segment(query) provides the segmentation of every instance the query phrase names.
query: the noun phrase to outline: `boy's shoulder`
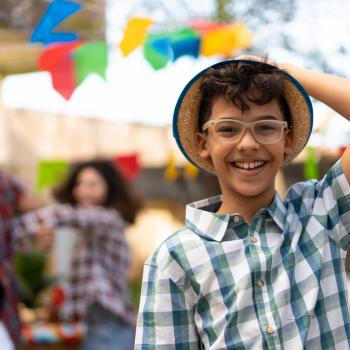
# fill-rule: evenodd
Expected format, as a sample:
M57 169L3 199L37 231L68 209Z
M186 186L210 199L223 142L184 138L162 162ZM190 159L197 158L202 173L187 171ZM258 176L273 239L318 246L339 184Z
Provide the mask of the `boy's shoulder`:
M321 180L314 179L297 182L289 187L286 193L285 199L286 203L299 198L303 199L320 196L320 195L324 195L328 194L322 192L327 188L331 189L336 183L344 183L345 187L347 185L344 173L340 161L338 161L329 169Z
M200 237L185 225L184 225L173 233L163 240L145 262L147 264L159 267L166 266L169 262L169 260L173 260L184 255L186 250L188 250L195 245L198 245Z

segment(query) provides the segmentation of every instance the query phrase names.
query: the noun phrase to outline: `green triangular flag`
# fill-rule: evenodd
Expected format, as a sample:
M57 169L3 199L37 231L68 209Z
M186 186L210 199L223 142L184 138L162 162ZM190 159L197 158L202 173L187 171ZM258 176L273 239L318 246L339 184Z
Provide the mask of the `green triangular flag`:
M107 46L105 42L90 42L80 46L74 51L73 56L76 73L76 81L78 85L89 75L94 73L99 75L101 78L105 79L107 63Z
M306 157L304 165L304 177L306 180L315 179L319 179L319 169L318 162L316 154L315 149L314 147L308 146L306 149Z
M63 160L44 160L39 162L38 167L37 184L37 188L40 190L45 188L59 185L62 180L64 179L67 174L69 169L69 165L67 161Z

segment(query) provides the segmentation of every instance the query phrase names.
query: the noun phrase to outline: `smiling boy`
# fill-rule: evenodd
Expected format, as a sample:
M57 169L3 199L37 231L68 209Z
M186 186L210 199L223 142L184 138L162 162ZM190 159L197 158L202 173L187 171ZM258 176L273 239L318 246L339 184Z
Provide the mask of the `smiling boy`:
M182 152L194 165L217 176L223 195L187 205L185 226L164 241L145 264L143 283L135 345L135 349L293 349L350 349L350 318L347 304L346 281L344 265L346 250L350 245L350 150L346 150L341 160L332 167L321 181L298 182L289 189L283 201L275 191L275 177L280 168L298 155L306 145L312 128L312 107L308 93L323 102L348 119L350 115L350 81L341 78L298 68L287 63L283 68L289 73L264 62L244 59L221 62L199 73L187 85L180 96L175 110L173 123L174 135ZM295 78L305 86L305 90Z

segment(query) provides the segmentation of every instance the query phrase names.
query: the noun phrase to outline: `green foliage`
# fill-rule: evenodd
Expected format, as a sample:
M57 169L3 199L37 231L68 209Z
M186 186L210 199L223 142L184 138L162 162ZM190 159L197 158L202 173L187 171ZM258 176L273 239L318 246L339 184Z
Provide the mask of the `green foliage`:
M47 255L43 252L38 250L32 250L28 252L21 253L16 256L14 266L20 288L21 300L28 308L33 308L39 305L39 296L44 290L55 282L54 278L47 277L45 272L47 259Z

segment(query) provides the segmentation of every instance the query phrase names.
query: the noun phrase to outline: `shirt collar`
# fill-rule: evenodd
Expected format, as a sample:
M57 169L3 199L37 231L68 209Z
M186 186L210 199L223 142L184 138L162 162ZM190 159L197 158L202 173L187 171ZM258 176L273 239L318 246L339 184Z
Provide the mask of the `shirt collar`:
M222 201L222 196L216 196L207 199L192 203L186 206L186 227L187 227L199 235L212 240L218 241L222 240L226 232L230 217L230 215L220 214L215 213L219 208Z
M287 210L285 204L282 200L280 196L276 191L275 194L273 201L267 209L268 214L269 213L271 217L274 221L279 227L282 231L284 230L286 218Z
M222 200L222 196L216 196L189 204L186 207L186 227L187 227L199 235L216 241L221 241L225 235L231 215L229 214L217 214L216 212L220 207ZM287 211L284 203L278 193L276 191L274 198L269 207L263 209L259 212L262 217L267 213L279 227L283 231L285 224Z

